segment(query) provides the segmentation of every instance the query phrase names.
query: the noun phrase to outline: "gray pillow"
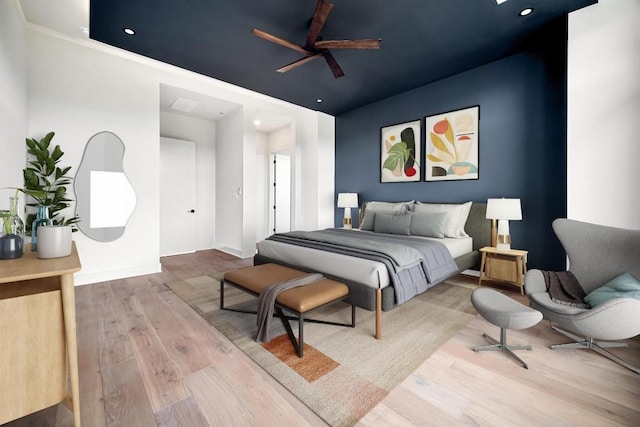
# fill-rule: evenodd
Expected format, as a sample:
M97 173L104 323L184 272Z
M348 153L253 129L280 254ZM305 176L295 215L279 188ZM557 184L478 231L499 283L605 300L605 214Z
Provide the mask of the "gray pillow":
M445 212L425 214L426 213L414 213L411 214L410 235L438 238L444 238L447 224L448 214Z
M412 207L415 202L414 200L404 202L390 202L370 201L366 203L366 209L370 209L378 211L384 210L385 211L392 211L396 214L402 214L407 212Z
M359 228L362 230L373 231L374 229L374 224L375 212L382 212L386 214L400 215L408 212L410 208L414 203L414 200L406 202L386 202L372 201L364 203L364 215Z
M362 222L359 227L361 230L374 231L374 224L376 213L379 213L391 215L396 215L404 212L395 211L391 210L377 209L372 209L366 208Z
M379 211L375 213L374 226L374 232L378 233L382 233L404 235L410 235L411 214L395 215L382 213Z

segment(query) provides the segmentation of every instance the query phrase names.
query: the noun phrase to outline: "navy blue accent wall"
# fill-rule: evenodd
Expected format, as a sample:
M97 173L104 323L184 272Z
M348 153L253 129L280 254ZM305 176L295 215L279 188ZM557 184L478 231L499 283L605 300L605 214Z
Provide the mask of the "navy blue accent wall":
M485 201L494 197L521 198L523 221L510 221L513 248L529 250L528 267L563 271L565 264L565 255L551 228L552 219L566 216L566 103L567 31L566 18L561 18L544 29L536 44L515 55L349 112L336 117L336 192L358 192L360 203L369 200L398 201L413 200L441 202ZM479 180L424 182L424 169L421 182L403 183L380 183L380 127L422 118L422 153L425 153L424 116L480 105L479 142ZM336 226L341 226L343 209L336 209ZM354 224L358 218L354 209Z

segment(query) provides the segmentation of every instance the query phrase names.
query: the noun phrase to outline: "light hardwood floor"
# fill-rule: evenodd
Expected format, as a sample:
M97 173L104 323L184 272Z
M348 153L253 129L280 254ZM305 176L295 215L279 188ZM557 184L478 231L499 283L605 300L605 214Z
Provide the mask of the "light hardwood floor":
M167 282L206 274L217 276L222 272L252 263L212 250L162 259L162 273L77 287L76 294L80 376L80 396L82 423L86 427L115 426L321 426L325 423L163 285ZM472 347L485 344L482 331L498 338L500 330L477 316L451 340L444 345L359 422L358 426L432 426L465 425L507 426L640 426L640 376L590 351L578 350L549 350L548 345L565 341L545 321L526 331L508 331L509 342L532 344L534 350L519 352L531 367L527 371L500 352L473 353ZM65 406L58 405L5 425L10 426L71 426L73 418ZM616 353L640 366L640 339L629 340L631 348ZM527 302L514 287L502 286L490 284L522 302ZM457 280L473 287L476 281L461 275Z

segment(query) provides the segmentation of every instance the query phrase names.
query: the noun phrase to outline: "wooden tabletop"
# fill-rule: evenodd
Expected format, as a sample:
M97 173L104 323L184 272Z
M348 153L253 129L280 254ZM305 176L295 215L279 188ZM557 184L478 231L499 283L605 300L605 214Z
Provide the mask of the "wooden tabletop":
M65 257L48 259L39 259L36 252L31 250L31 244L26 244L24 255L20 258L8 260L0 260L0 283L7 283L34 279L57 276L64 274L78 272L81 268L81 264L79 259L75 242L72 242L72 251L70 255Z
M489 247L484 247L480 249L480 252L484 252L486 253L506 255L517 256L524 256L528 254L528 251L524 250L513 249L507 250L502 250L498 249L495 247L491 247L487 246Z

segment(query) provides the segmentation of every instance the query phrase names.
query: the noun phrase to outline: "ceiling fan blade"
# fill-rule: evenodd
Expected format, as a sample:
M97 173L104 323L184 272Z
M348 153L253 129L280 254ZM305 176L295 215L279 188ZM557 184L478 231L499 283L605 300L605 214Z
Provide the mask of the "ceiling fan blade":
M256 36L277 44L284 46L299 52L305 55L313 55L314 53L306 49L302 46L298 44L285 40L281 38L265 32L261 30L253 28L251 31L252 34Z
M308 50L311 50L319 35L326 21L326 20L334 5L326 0L318 0L316 7L309 30L305 44L305 48Z
M343 71L329 50L324 49L323 48L322 53L332 72L335 78L339 78L344 76L344 72Z
M313 46L314 48L319 49L380 49L381 39L360 39L358 40L328 40L316 41Z
M309 56L305 56L305 57L291 63L276 70L278 72L283 73L289 71L315 59L323 55L321 53L317 53Z

